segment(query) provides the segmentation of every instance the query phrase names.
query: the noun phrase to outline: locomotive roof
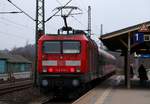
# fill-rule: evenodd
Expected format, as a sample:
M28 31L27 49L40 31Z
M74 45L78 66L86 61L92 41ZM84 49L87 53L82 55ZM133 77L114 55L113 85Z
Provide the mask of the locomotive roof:
M84 41L88 40L86 36L84 34L70 35L61 35L47 34L49 35L44 35L38 40L86 40Z

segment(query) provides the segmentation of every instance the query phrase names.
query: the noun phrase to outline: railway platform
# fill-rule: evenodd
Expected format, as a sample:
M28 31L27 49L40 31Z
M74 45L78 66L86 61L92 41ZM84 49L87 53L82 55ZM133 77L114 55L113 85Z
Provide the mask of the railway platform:
M129 89L126 88L124 84L124 77L122 76L113 76L113 77L107 80L103 83L98 86L87 93L71 104L150 104L150 81L146 81L148 82L143 86L142 87L139 83L139 80L136 76L135 78L131 80L131 88Z

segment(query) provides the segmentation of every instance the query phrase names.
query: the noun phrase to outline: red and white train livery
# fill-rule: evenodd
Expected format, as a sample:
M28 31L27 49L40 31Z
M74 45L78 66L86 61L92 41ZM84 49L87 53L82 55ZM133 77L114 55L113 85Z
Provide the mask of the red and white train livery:
M44 35L39 39L38 44L38 75L40 88L45 89L69 88L73 88L84 84L96 79L104 76L111 73L115 70L114 64L115 60L115 57L103 50L98 47L94 40L92 40L88 35L87 37L85 33L82 32L80 33L69 35Z

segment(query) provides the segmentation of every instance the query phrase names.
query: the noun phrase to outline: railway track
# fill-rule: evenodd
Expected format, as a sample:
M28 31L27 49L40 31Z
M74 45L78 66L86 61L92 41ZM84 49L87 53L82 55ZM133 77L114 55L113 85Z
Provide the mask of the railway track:
M29 81L24 81L17 83L13 83L7 84L0 86L0 95L2 95L16 91L26 89L32 87L32 81L27 80Z
M48 104L49 102L52 98L49 96L44 96L35 101L30 102L29 104Z
M40 102L36 103L30 103L33 104L72 104L73 101L71 100L66 100L59 98L52 98L44 97L46 98L42 98L42 100Z
M120 82L122 78L123 77L117 76L113 76L108 79L104 81L103 81L96 85L91 89L86 92L81 96L77 99L72 100L68 101L70 100L66 101L68 100L65 101L64 99L52 99L44 103L40 103L43 104L89 104L87 103L94 104L103 104L103 103L112 90L113 88L113 86L117 86Z
M69 99L62 97L64 96L56 97L51 97L53 96L39 98L37 101L30 103L28 104L71 104L76 100L91 90L93 87L92 88L88 89L90 88L86 88L84 92L81 92L83 93L81 96L81 94L77 97L72 99L67 98ZM66 94L63 95L66 96Z
M98 83L97 81L92 83L96 84L90 89L87 89L87 91L83 92L83 94L78 97L76 97L78 98L73 100L61 98L54 97L54 99L52 96L48 97L43 97L34 102L28 104L86 104L83 102L90 100L91 98L95 99L93 100L97 100L94 98L93 97L95 96L97 97L106 95L106 92L107 94L110 90L111 92L111 83L116 83L116 84L120 82L118 82L120 78L120 77L113 76L109 79L104 80L106 79L105 78L101 80L98 80ZM99 91L99 93L96 92ZM64 96L66 95L65 93ZM101 97L103 98L105 97Z

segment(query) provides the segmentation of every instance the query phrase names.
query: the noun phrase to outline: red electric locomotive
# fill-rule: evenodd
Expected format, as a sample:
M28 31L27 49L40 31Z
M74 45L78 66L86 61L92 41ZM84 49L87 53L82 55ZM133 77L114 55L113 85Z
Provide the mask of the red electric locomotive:
M45 35L40 38L38 42L38 66L39 80L41 88L47 89L67 88L71 88L76 87L91 81L97 78L99 78L113 72L114 71L114 67L112 63L113 62L115 58L113 56L106 52L98 48L97 44L90 38L84 33L79 33L81 34L65 35Z
M41 36L41 37L38 41L38 77L39 85L41 89L47 91L50 89L54 91L54 89L58 90L59 89L73 89L92 81L98 78L102 77L111 73L114 72L114 65L113 63L115 59L112 55L99 48L95 41L91 39L89 35L88 35L83 31L79 30L75 30L68 26L66 22L66 18L67 18L69 14L67 15L62 15L63 19L64 19L65 25L64 27L58 30L58 34L54 35L55 34L49 34ZM68 7L66 8L77 9L74 7ZM66 34L59 33L62 31L63 33L65 30ZM62 9L65 7L61 7L57 9Z

